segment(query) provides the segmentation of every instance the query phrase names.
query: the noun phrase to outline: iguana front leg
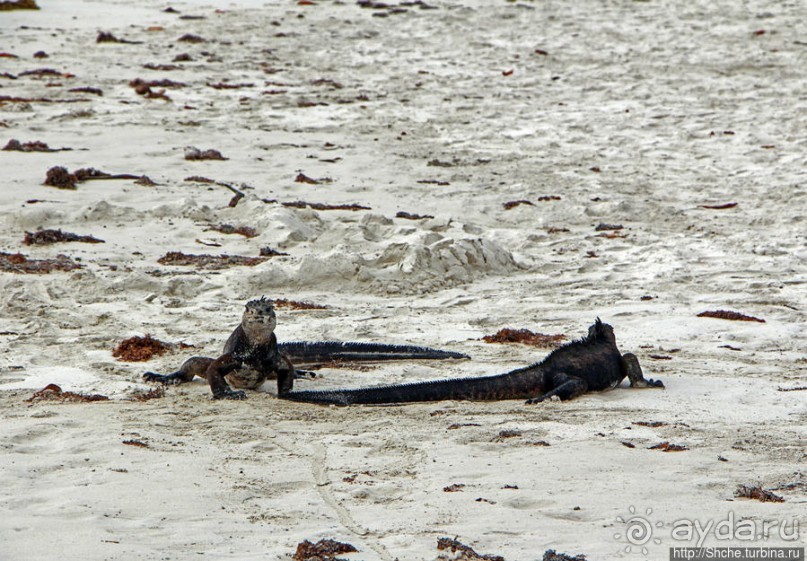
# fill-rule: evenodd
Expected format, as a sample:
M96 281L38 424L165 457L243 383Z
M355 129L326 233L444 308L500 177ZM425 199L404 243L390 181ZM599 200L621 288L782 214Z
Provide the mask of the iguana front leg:
M623 371L629 380L631 388L647 388L651 387L664 388L663 382L659 380L647 379L643 378L643 373L637 357L632 353L626 353L622 355L622 365Z
M572 399L586 392L589 387L585 380L575 377L571 377L564 373L560 372L551 376L550 380L554 389L539 396L530 399L525 402L527 404L533 404L542 402L555 396L564 401Z
M156 382L168 385L180 384L190 382L195 376L204 377L207 370L214 359L207 357L196 356L190 358L183 362L178 371L165 375L152 372L146 372L143 376L144 380L148 382Z
M214 399L228 399L241 400L246 399L246 392L233 390L227 385L224 377L241 366L242 362L234 357L232 354L225 354L211 362L205 374L210 386Z

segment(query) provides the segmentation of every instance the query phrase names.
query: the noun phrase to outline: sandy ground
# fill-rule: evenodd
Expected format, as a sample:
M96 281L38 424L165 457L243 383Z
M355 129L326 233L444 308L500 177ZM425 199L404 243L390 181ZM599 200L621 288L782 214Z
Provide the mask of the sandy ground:
M360 549L347 560L433 560L438 537L447 536L508 560L540 560L548 547L592 560L668 558L668 547L696 544L671 534L676 520L775 522L789 527L751 545L804 545L807 534L805 391L779 391L806 386L807 10L803 2L459 1L405 6L406 12L341 2L174 2L175 14L156 1L40 0L41 11L0 12L0 51L19 57L0 57L0 140L41 141L63 152L0 152L0 251L41 259L66 254L82 268L45 275L0 274L0 503L0 560L288 559L302 539L338 538ZM597 315L614 326L621 349L637 352L648 376L664 380L666 391L620 389L566 403L442 403L389 407L326 408L278 401L270 384L243 402L213 402L203 382L169 388L164 398L134 402L143 370L171 371L191 350L177 351L145 363L119 363L110 353L120 340L145 333L215 355L238 320L245 300L261 295L327 305L327 310L279 310L279 339L392 341L436 346L470 353L472 361L321 370L321 380L299 382L300 387L334 387L501 372L540 359L549 349L485 344L479 338L508 326L578 338ZM254 266L209 270L157 263L168 252L256 256L265 246L288 254ZM48 169L56 165L149 176L156 187L125 180L83 182L73 191L42 186ZM71 391L107 394L111 401L74 404L24 401L50 382ZM44 227L95 236L106 243L24 246L23 235ZM182 82L164 90L170 100L141 97L128 83L136 78ZM734 498L739 484L757 484L785 498L781 504ZM626 519L641 515L653 528L647 542L628 541ZM724 309L765 319L765 324L696 317L702 311ZM226 187L185 181L191 175L228 183L246 194L233 208ZM221 151L226 161L186 161L188 146ZM285 207L293 201L370 207L356 211ZM210 230L219 224L255 227L254 239ZM678 453L647 449L665 440L689 448ZM136 43L95 43L100 30ZM750 545L709 534L706 545ZM100 87L103 96L67 90ZM400 210L433 218L396 218ZM206 42L178 42L188 32ZM599 224L623 225L622 230L596 230ZM24 72L44 68L57 72L38 76ZM320 183L295 182L299 173ZM144 64L179 66L153 71Z

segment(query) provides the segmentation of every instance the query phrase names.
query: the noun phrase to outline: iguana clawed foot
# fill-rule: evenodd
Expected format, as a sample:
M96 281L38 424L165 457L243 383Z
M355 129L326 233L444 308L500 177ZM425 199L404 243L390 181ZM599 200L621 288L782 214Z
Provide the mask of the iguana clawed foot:
M633 388L650 388L654 387L659 388L666 388L661 380L647 379L642 380L632 381L630 386Z
M184 380L182 376L177 373L166 375L162 375L152 372L147 372L142 375L145 382L154 382L161 383L165 385L172 385L181 384Z
M213 399L245 400L247 397L246 392L239 390L234 390L228 389L213 395Z

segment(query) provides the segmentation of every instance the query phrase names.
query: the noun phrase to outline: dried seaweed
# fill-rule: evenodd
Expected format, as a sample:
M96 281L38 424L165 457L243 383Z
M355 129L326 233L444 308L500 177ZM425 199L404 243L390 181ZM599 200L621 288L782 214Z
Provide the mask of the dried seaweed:
M326 86L330 87L334 89L343 89L344 87L342 84L331 79L326 79L317 79L312 81L311 84L315 86Z
M796 387L785 388L781 387L777 388L777 391L782 392L803 391L807 390L807 386L798 386Z
M155 186L158 184L152 180L147 176L143 175L133 181L136 185L147 186Z
M669 452L686 451L690 449L687 446L683 445L672 444L666 441L660 443L653 446L648 447L648 449L653 450L660 450L664 452Z
M360 210L371 210L371 207L369 207L357 204L343 204L335 205L320 203L301 201L294 201L290 202L286 202L280 203L284 206L294 208L309 208L320 211L337 210L359 211ZM264 200L264 202L278 202L275 200Z
M185 178L184 177L184 181L189 182L193 182L209 184L214 184L218 183L214 180L206 177L200 176L190 176Z
M735 496L738 497L752 499L764 502L785 502L784 498L775 494L771 491L765 490L758 486L748 485L739 485L735 492Z
M145 337L135 336L131 337L120 342L116 348L112 351L112 356L123 362L144 362L149 360L155 356L160 356L170 349L171 345L153 338L147 333Z
M303 183L315 185L320 184L333 182L333 179L327 177L316 179L307 176L301 172L295 177L295 182L299 183Z
M451 184L447 181L439 180L428 179L426 180L418 180L417 183L420 184L431 184L441 186L447 186Z
M168 79L152 80L144 80L140 78L136 78L129 82L129 86L136 89L144 86L149 88L153 87L168 88L182 88L186 86L186 84Z
M438 551L446 551L454 554L449 558L455 561L504 561L504 557L488 554L479 554L473 549L455 539L446 537L438 538L437 547ZM450 559L445 555L438 555L439 560Z
M595 227L595 231L614 231L624 229L623 225L619 224L614 224L600 223Z
M534 206L534 204L527 200L513 200L515 201L510 201L503 203L504 210L509 210L518 206L523 205Z
M166 79L148 81L137 78L129 82L129 86L133 88L137 94L143 96L148 99L162 99L166 101L171 101L171 98L165 94L165 88L184 88L186 84ZM150 88L164 88L156 91Z
M508 429L506 430L501 430L498 434L494 439L494 441L502 441L506 439L519 437L523 435L522 431L514 429Z
M218 255L220 256L187 254L180 252L170 252L158 259L158 263L164 265L187 266L194 266L200 269L216 270L223 269L234 266L255 266L267 260L267 257L253 257L234 255Z
M631 448L631 449L636 448L635 444L629 441L621 441L621 444L626 447Z
M77 88L72 88L68 90L69 92L80 93L86 93L95 95L99 96L103 96L103 92L101 89L93 87L75 87Z
M447 430L454 430L465 427L478 427L482 425L478 423L453 423L447 427Z
M520 343L533 346L546 347L558 347L567 338L564 334L553 335L549 335L533 332L527 329L523 329L503 328L493 335L482 336L482 340L488 343Z
M558 553L554 550L550 549L545 551L542 561L586 561L586 556L581 554L577 555L573 557L563 553Z
M145 70L146 69L158 71L170 71L179 70L183 68L182 66L171 64L165 64L147 63L142 66Z
M88 102L92 100L84 98L50 99L52 98L32 98L13 96L0 96L0 106L6 103L75 103Z
M290 255L288 253L279 251L267 246L259 249L259 255L265 257L286 256Z
M212 179L201 176L190 176L185 178L185 181L189 181L222 186L228 189L234 193L234 195L231 199L228 204L229 207L235 207L240 200L246 195L243 192L228 183L216 181ZM187 157L187 149L186 151L186 159ZM228 158L222 158L226 160Z
M195 43L203 43L208 41L200 36L188 33L183 35L177 39L178 42Z
M217 83L206 83L207 86L218 90L233 89L238 89L254 87L254 83L241 83L233 84L222 82Z
M76 402L86 402L105 401L110 399L106 396L95 394L84 394L72 392L64 392L61 387L55 384L49 384L48 386L36 392L29 398L24 401L31 403L43 401Z
M225 224L221 224L212 226L205 231L216 231L225 234L238 234L248 238L254 238L259 234L254 228L247 226L234 226L229 224Z
M13 0L9 1L0 1L0 11L21 10L40 10L39 6L36 4L35 0Z
M403 211L399 211L396 215L397 218L401 218L411 220L432 219L435 217L432 215L421 215L407 212Z
M90 180L108 180L131 179L137 180L141 182L153 182L145 176L140 176L132 174L110 174L94 168L80 168L71 174L66 168L59 166L54 166L47 171L44 185L51 186L63 189L76 189L76 184L82 182Z
M73 150L70 148L62 148L58 149L50 148L46 143L39 141L34 141L22 143L16 139L12 139L1 149L4 151L35 152L51 152L66 151Z
M561 200L563 199L559 196L555 195L545 195L537 197L539 198L536 199L541 202L556 201Z
M23 244L28 245L48 245L56 243L70 242L93 243L105 243L104 240L99 239L89 235L79 235L67 232L64 232L60 229L44 229L33 233L29 232L25 232Z
M131 440L126 440L122 441L122 444L132 446L145 448L149 446L146 442L140 441L141 440L129 439Z
M185 160L193 161L210 160L228 160L229 158L224 157L218 150L212 149L204 150L204 151L194 147L186 147L184 155Z
M0 252L0 272L8 272L20 274L48 274L54 271L61 271L65 272L80 268L82 267L73 261L68 257L64 255L58 255L52 259L29 259L19 253L12 254L8 253Z
M767 322L763 319L762 319L732 311L720 310L715 311L705 311L697 314L697 317L706 317L729 320L765 323Z
M446 493L455 492L459 492L467 485L460 483L456 483L450 485L443 488L443 492L448 492Z
M115 36L110 32L103 32L103 31L98 34L96 39L96 43L109 43L132 44L142 44L142 41L133 41L125 39L121 39Z
M54 166L47 171L44 185L56 187L62 189L76 189L77 178L65 168L60 166Z
M295 561L324 561L335 560L336 556L340 554L357 552L358 551L353 545L330 539L321 539L315 544L307 540L298 544L296 551L292 558Z
M66 77L70 76L54 69L48 68L38 68L40 69L35 69L21 72L19 75L21 77L25 76L46 77Z
M721 210L733 208L739 205L735 201L730 203L711 205L700 205L700 208L716 210Z
M658 421L640 421L636 422L632 422L633 425L653 428L657 428L662 426L666 426L667 424L666 422Z
M297 107L304 108L319 106L327 106L328 102L304 100L299 100L297 103Z
M316 304L308 302L287 300L288 299L274 299L273 301L276 308L289 308L295 310L313 310L328 309L328 306Z
M130 396L133 401L143 402L148 401L153 399L157 399L165 397L166 391L164 386L158 386L144 391L142 390L133 392Z

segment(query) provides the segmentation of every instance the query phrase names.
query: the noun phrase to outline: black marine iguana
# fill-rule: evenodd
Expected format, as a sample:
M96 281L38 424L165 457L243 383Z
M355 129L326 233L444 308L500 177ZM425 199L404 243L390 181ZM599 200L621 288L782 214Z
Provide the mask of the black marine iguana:
M223 354L217 358L197 356L187 359L176 372L166 375L148 372L142 376L146 381L174 384L189 382L197 375L208 380L214 399L246 399L245 392L230 389L228 383L236 388L257 389L266 379L277 377L284 393L291 390L294 378L306 373L295 369L294 364L311 365L336 361L364 361L426 359L469 358L461 353L414 346L373 343L338 342L291 342L278 344L274 330L277 324L273 302L264 297L247 302L241 323L232 333L225 344Z
M644 379L637 357L631 353L619 354L612 327L597 319L585 337L556 349L542 361L507 373L484 377L452 379L344 390L290 392L294 381L282 374L278 377L278 396L284 399L309 403L345 405L360 404L380 404L450 400L490 401L514 399L526 399L528 404L537 403L556 396L562 400L569 400L588 391L596 391L615 387L627 376L633 388L655 387L664 388L663 382Z

